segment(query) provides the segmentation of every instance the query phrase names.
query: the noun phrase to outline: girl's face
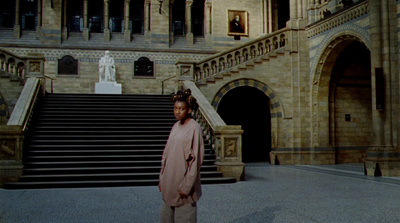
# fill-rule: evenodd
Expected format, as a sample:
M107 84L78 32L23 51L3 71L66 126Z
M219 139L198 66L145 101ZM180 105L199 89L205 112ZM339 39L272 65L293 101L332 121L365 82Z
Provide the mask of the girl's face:
M189 109L186 103L181 101L176 101L174 104L174 115L177 121L183 121L187 119L188 118L191 111L190 107Z

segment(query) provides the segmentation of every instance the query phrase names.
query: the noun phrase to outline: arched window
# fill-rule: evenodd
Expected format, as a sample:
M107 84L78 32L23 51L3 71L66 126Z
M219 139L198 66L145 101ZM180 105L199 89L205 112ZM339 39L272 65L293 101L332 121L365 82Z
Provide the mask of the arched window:
M134 75L136 76L149 77L153 77L154 75L154 62L149 60L147 57L142 57L135 61L134 64Z
M185 35L185 16L186 0L175 0L172 6L172 32L177 36L181 36Z
M81 0L67 0L67 27L70 32L79 32L83 30L83 1Z
M15 4L16 6L15 0L9 0L5 1L2 1L0 9L0 28L13 28L13 27L15 23L14 18L15 20Z
M94 1L92 0L88 2L88 12L89 30L92 32L103 32L104 28L104 21L103 23L104 17L104 1Z
M58 60L58 74L61 75L77 75L78 73L78 60L69 55L67 55Z
M37 9L38 4L37 0L22 0L20 3L20 21L21 29L24 30L35 30L37 25L37 19L38 7Z
M192 14L191 12L192 18L192 22L193 32L194 36L204 36L204 11L205 1L203 0L195 0L192 7Z

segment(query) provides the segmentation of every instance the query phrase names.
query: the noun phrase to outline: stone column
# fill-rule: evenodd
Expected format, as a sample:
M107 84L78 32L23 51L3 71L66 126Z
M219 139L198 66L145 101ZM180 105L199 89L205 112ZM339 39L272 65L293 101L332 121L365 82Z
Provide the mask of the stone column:
M186 0L186 27L187 31L186 34L187 44L189 45L193 45L194 41L194 37L192 29L192 15L191 10L193 5L193 1L191 0Z
M104 31L104 42L109 42L110 40L110 36L109 21L109 4L110 0L104 0L104 28L103 33Z
M88 1L90 0L84 0L83 5L83 30L82 32L83 38L85 41L89 41L89 36L88 19Z
M303 1L308 1L306 0L296 0L298 1L297 4L297 10L298 8L297 14L297 18L303 18Z
M389 9L395 7L395 5L389 5L388 1L374 0L370 0L370 10L369 14L371 45L371 69L372 101L373 105L372 114L372 136L371 145L367 152L367 157L365 161L366 173L370 176L400 176L400 165L399 148L396 149L393 143L393 129L392 124L394 119L393 112L397 109L392 109L392 106L398 106L398 98L393 93L392 82L398 82L396 69L392 70L392 66L397 62L396 58L397 54L392 58L391 54L396 48L394 38L391 43L391 32L396 33L390 30L398 28L389 25L396 20L395 16L391 15ZM377 70L381 70L383 74L384 84L384 109L376 109L377 98L376 88L379 83L377 83ZM394 85L393 87L398 89L398 85Z
M268 0L263 0L263 10L262 8L263 16L263 32L264 34L268 33Z
M298 17L298 4L297 6L298 0L290 0L290 18L291 20L299 18Z
M211 0L206 0L205 5L205 14L204 12L205 18L204 16L205 23L204 21L205 27L205 34L206 44L208 45L212 45L212 26L211 28L212 21L211 12L212 8L212 4Z
M146 0L145 3L144 20L144 33L146 42L151 42L151 37L150 24L150 20L151 4L150 0Z
M308 24L310 24L316 21L315 18L315 0L307 0L309 1L308 12Z
M272 16L273 14L272 7L273 9L272 0L266 0L268 1L267 8L268 18L267 16L268 20L268 33L272 33L273 31L273 16Z
M129 28L130 9L130 0L125 0L124 5L124 38L127 43L131 42L131 32Z
M36 35L36 39L40 39L41 37L41 32L42 16L42 0L38 0L38 5L37 18Z
M68 0L64 0L63 11L64 17L63 15L62 28L62 40L64 41L68 39L68 35L67 22L67 14Z
M15 21L13 34L14 38L19 39L21 36L20 18L20 0L16 0L15 17Z

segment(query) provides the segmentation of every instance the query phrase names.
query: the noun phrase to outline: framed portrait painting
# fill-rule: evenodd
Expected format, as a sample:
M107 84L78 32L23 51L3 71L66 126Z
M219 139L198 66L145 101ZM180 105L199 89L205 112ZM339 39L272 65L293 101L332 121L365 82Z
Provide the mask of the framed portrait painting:
M227 14L228 16L228 35L235 36L248 36L248 15L247 11L237 10L228 10Z

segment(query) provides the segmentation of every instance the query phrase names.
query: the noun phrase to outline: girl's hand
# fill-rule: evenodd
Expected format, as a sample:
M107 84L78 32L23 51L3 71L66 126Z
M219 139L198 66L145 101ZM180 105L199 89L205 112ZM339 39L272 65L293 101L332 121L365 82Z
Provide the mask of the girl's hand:
M181 191L179 191L180 198L184 199L188 198L188 195L185 194Z

